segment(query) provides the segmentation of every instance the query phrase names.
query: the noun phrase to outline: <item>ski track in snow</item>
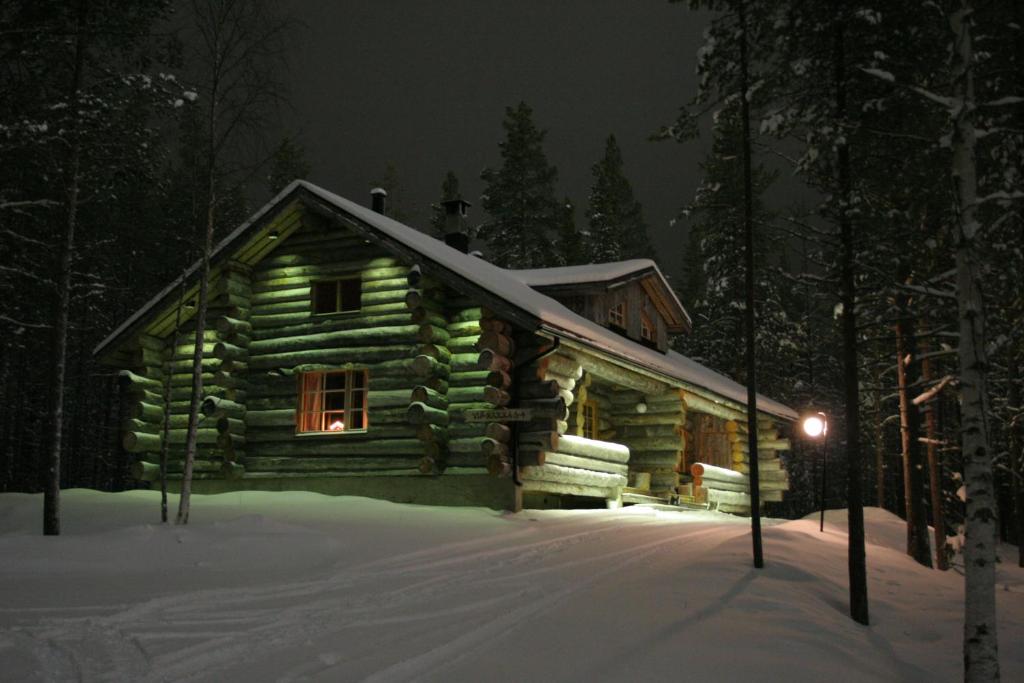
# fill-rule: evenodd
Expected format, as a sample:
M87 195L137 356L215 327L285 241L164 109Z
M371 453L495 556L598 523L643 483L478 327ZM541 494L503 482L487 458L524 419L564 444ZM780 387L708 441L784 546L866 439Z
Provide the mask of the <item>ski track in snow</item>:
M110 611L111 605L95 606L96 615L49 617L46 610L34 615L40 621L0 632L3 637L15 639L35 657L42 680L139 681L219 680L219 675L243 662L257 661L272 652L349 630L418 621L461 620L470 627L429 640L421 654L396 662L387 662L388 638L376 641L374 649L385 666L362 677L372 681L403 681L427 677L451 666L477 645L494 640L555 608L561 601L607 577L683 541L689 543L714 532L722 543L743 530L728 534L718 525L699 531L691 524L672 534L673 527L655 523L629 525L629 543L623 543L624 525L614 521L579 530L578 522L564 530L553 524L541 533L559 530L556 535L527 543L513 541L537 532L532 527L472 541L445 544L336 571L317 579L224 590L201 590L162 597ZM279 680L301 680L343 664L347 655L329 653L280 673ZM615 536L609 550L593 548L609 535ZM343 634L331 640L346 642Z

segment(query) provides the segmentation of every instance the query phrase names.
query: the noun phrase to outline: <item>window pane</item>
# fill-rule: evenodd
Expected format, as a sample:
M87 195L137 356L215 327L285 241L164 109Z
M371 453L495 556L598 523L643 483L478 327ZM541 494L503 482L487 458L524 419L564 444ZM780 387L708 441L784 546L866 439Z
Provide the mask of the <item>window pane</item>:
M324 409L329 411L334 410L343 410L346 408L345 401L345 393L343 392L325 393L324 400Z
M361 389L365 387L366 377L367 372L364 370L353 371L352 377L353 381L352 385L354 389Z
M313 284L313 299L314 313L319 314L337 312L337 282L320 282Z
M332 391L343 390L346 385L346 372L333 372L325 375L325 389L328 391Z
M340 311L357 311L361 309L361 280L358 278L351 278L338 281L341 302Z
M362 429L364 426L364 412L358 408L349 413L349 429Z

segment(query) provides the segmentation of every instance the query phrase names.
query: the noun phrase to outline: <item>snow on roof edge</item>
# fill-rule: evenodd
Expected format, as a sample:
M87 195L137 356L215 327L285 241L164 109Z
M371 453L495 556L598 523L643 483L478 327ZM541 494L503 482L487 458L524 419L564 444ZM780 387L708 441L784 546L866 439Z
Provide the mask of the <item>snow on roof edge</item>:
M573 312L559 302L531 288L510 271L455 249L443 242L307 181L297 178L217 244L211 255L211 259L227 248L285 198L300 187L465 279L477 283L512 305L536 318L554 334L574 336L582 343L601 351L652 370L668 378L693 384L746 406L746 388L677 352L671 351L665 354L629 340ZM177 279L138 310L94 348L95 355L138 321L180 284ZM798 419L797 413L781 403L758 395L758 410L788 419ZM192 276L202 263L198 261L185 272L187 278Z

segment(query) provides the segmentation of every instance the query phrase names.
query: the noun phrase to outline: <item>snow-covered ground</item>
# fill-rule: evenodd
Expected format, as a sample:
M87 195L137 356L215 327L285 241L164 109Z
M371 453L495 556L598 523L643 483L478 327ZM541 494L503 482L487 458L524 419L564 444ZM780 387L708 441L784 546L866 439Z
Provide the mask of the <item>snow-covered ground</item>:
M73 490L64 493L64 536L41 537L39 496L0 494L0 680L175 681L407 681L693 680L822 681L950 681L960 679L962 576L919 568L900 551L906 529L896 517L874 508L867 511L872 627L862 628L846 617L845 519L837 511L820 535L816 519L766 524L766 569L751 569L747 521L723 515L646 509L526 512L513 515L478 509L434 508L301 493L243 493L195 497L189 527L160 526L155 493L110 494ZM999 568L1000 641L1004 681L1024 681L1024 572L1013 564L1009 560Z

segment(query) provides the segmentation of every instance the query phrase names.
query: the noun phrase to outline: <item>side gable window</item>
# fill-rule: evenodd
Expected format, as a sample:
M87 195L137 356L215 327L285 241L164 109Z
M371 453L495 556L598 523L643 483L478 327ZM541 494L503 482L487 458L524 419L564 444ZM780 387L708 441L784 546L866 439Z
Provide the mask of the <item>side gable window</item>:
M317 282L312 283L311 290L313 313L318 315L345 312L352 312L361 310L361 278L356 277Z
M656 329L651 320L646 314L641 314L640 335L642 339L651 342L655 342Z
M608 322L609 326L625 330L627 326L626 322L626 307L625 303L618 303L610 308L608 312Z
M361 370L348 370L311 372L301 374L299 381L299 400L296 429L297 433L337 433L366 430L368 424L367 403L368 371Z
M596 403L592 401L586 401L583 405L583 420L581 432L583 437L590 439L597 439L598 412Z

